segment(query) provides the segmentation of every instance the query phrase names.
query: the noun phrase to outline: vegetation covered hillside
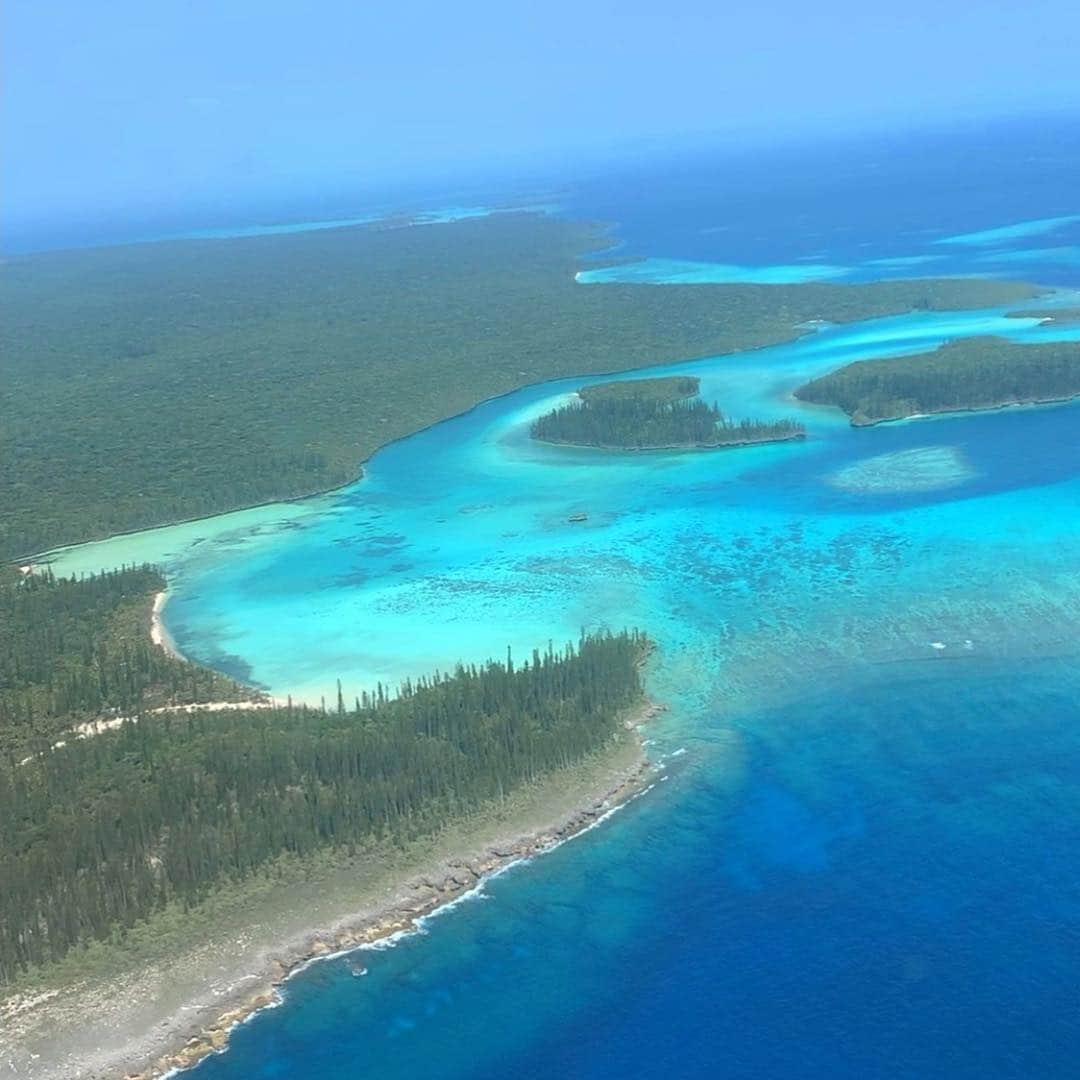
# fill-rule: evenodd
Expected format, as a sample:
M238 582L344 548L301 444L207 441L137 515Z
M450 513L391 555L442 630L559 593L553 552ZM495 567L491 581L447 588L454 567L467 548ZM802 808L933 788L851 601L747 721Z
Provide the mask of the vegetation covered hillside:
M536 652L523 664L489 662L407 685L391 700L382 690L330 712L296 708L151 715L87 739L44 750L28 761L0 760L0 985L27 968L56 960L80 942L110 939L170 903L195 904L219 884L243 880L278 857L387 840L404 843L610 743L643 695L638 671L646 643L638 635L590 635L562 651Z
M1000 338L986 337L949 342L934 352L881 360L855 362L812 381L795 391L798 399L840 407L859 425L929 413L992 408L1012 404L1057 401L1080 395L1080 342L1053 342L1020 345Z
M509 214L483 220L408 228L361 227L249 238L136 245L8 258L0 272L0 331L3 356L0 405L0 561L64 544L311 492L349 481L376 447L502 392L551 377L617 370L756 346L790 337L810 318L842 321L923 307L962 308L1024 302L1034 289L990 281L893 282L868 285L582 286L573 281L580 253L598 247L597 229L537 215Z

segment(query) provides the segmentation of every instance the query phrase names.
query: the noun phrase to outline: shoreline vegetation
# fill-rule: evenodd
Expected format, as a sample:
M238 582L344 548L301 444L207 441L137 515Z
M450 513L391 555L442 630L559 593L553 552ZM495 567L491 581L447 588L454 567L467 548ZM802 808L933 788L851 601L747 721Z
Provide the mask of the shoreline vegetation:
M530 785L406 847L373 848L346 859L319 857L275 866L264 876L194 909L148 925L126 952L69 958L54 973L24 980L0 998L0 1060L17 1065L19 1075L36 1080L150 1080L190 1066L225 1046L232 1029L255 1013L278 1003L283 984L307 964L415 931L424 919L466 895L501 870L575 838L648 789L651 770L636 729L663 709L645 702L622 721L623 730L611 746L554 775Z
M578 644L420 679L392 695L381 685L347 707L340 688L336 709L284 706L262 698L159 706L160 673L210 679L205 692L216 690L218 675L165 654L163 643L149 644L163 600L160 575L149 566L74 581L12 571L0 591L5 610L0 728L7 750L0 769L0 1058L18 1065L20 1075L38 1077L154 1076L192 1063L223 1045L233 1025L275 1000L276 986L305 961L414 929L420 919L476 887L487 875L576 835L642 789L648 764L636 729L658 709L644 698L640 672L651 645L637 633L583 635ZM70 675L41 684L26 663L26 642L43 647L48 670ZM143 653L113 634L118 612L142 631ZM95 663L90 681L74 657Z
M857 361L811 381L794 391L797 400L841 408L850 418L852 426L869 426L883 422L938 414L990 410L1011 406L1064 403L1080 396L1080 342L1044 342L1020 345L995 336L947 342L935 351L882 360Z
M700 379L695 376L663 376L648 378L613 380L583 386L576 394L585 403L597 404L607 401L621 401L641 398L660 403L672 403L696 397L700 390Z
M559 377L614 371L766 346L798 337L815 318L837 323L919 309L948 310L1024 303L1043 291L1025 284L957 279L842 285L693 285L654 290L632 285L577 286L578 253L596 248L602 228L537 214L511 213L419 229L376 231L364 227L180 244L159 243L14 257L4 265L0 289L8 377L0 389L0 406L12 420L0 435L0 560L11 560L81 542L334 490L353 481L376 449L500 394Z
M265 694L208 668L190 663L170 649L160 616L166 581L155 567L130 567L77 580L55 577L48 567L28 573L0 569L0 757L34 754L64 738L84 734L130 717L169 709L246 706L268 702Z
M395 696L381 685L347 705L339 684L336 708L279 705L255 710L144 711L133 721L92 727L92 737L55 741L27 738L28 753L0 765L0 987L93 942L118 942L134 927L173 905L196 906L225 881L242 881L283 855L307 856L324 847L347 850L372 842L406 843L511 791L571 765L604 746L618 731L618 719L644 697L639 670L649 644L637 633L585 635L558 652L551 646L518 664L511 657L403 683Z
M1056 308L1021 310L1007 312L1007 318L1024 319L1037 319L1043 322L1050 322L1065 325L1080 322L1080 307L1062 307Z
M728 420L715 403L710 405L697 397L701 382L695 377L676 376L637 380L620 380L583 387L574 401L559 406L531 422L530 433L533 439L555 445L631 451L699 450L741 447L805 439L805 426L791 418L774 421Z

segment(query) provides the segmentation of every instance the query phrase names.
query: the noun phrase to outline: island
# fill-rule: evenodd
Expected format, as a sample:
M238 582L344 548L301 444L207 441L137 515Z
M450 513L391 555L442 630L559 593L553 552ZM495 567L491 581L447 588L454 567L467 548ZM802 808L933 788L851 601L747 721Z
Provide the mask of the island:
M699 380L692 377L674 376L665 378L614 381L583 387L575 400L555 408L531 422L530 433L533 438L548 443L612 450L637 450L709 449L805 439L804 425L791 419L768 421L745 419L734 421L726 417L715 403L710 405L698 398Z
M1029 309L1012 311L1008 312L1006 317L1018 319L1037 319L1043 322L1069 325L1080 322L1080 307L1061 307L1059 308Z
M940 413L993 409L1011 405L1063 402L1080 395L1080 342L1044 342L1020 345L999 337L982 337L949 342L932 352L871 361L856 361L809 382L795 391L795 397L805 402L838 407L848 414L854 426Z

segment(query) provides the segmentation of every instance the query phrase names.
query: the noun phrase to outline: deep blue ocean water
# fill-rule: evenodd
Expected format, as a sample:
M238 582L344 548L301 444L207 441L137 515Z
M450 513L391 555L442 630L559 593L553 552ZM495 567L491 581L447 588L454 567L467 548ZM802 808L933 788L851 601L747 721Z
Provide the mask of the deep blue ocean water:
M1022 123L983 126L930 134L898 134L761 149L750 155L715 149L659 160L648 159L579 184L564 198L569 211L593 220L618 222L617 253L681 262L685 272L702 263L772 270L771 280L870 280L899 276L981 274L1075 285L1080 267L1080 228L1075 193L1080 147L1080 122L1026 120ZM1060 228L1045 231L1039 224L1061 218ZM1010 231L996 237L979 235L1004 226Z
M793 1078L1074 1077L1080 1037L1080 405L1030 408L854 429L829 410L805 410L806 443L711 454L616 455L534 446L524 434L528 418L584 381L568 380L515 393L380 451L361 483L327 497L75 549L60 556L61 571L152 556L170 567L169 627L184 651L285 693L327 694L337 673L352 687L574 636L580 627L639 625L660 645L648 673L650 691L672 708L647 731L657 771L651 790L581 838L507 872L391 948L363 952L364 976L350 957L312 965L287 983L284 1002L236 1030L228 1049L192 1070L196 1080L547 1076ZM924 272L997 273L1080 287L1080 271L1064 253L1078 237L1080 150L1071 128L946 139L779 151L730 176L730 161L705 155L583 182L562 200L568 214L616 222L620 252L648 259L636 272L643 289L671 280L788 277L807 264L842 268L837 281ZM791 345L683 364L732 415L787 415L791 388L846 361L921 350L958 336L1000 332L1019 340L1080 339L1080 327L1006 318L1006 311L913 314L818 330Z

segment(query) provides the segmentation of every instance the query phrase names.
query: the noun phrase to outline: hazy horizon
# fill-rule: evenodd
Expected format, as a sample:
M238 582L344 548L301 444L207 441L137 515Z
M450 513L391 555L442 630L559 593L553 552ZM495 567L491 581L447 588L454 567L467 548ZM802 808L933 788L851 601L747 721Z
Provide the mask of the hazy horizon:
M423 1L370 12L338 0L305 12L241 1L228 7L168 0L149 8L124 0L102 9L67 1L47 6L14 0L3 13L4 111L7 148L2 167L5 232L116 218L148 219L245 203L361 201L395 185L404 192L466 186L480 176L557 177L637 154L685 152L692 147L737 149L869 131L885 134L1077 110L1080 95L1073 72L1076 15L1062 0L1044 0L1023 10L1005 3L981 3L977 16L917 0L898 12L881 12L847 0L831 0L812 13L778 0L734 12L695 2L670 11L643 4L539 5L507 10L487 2L449 9Z

